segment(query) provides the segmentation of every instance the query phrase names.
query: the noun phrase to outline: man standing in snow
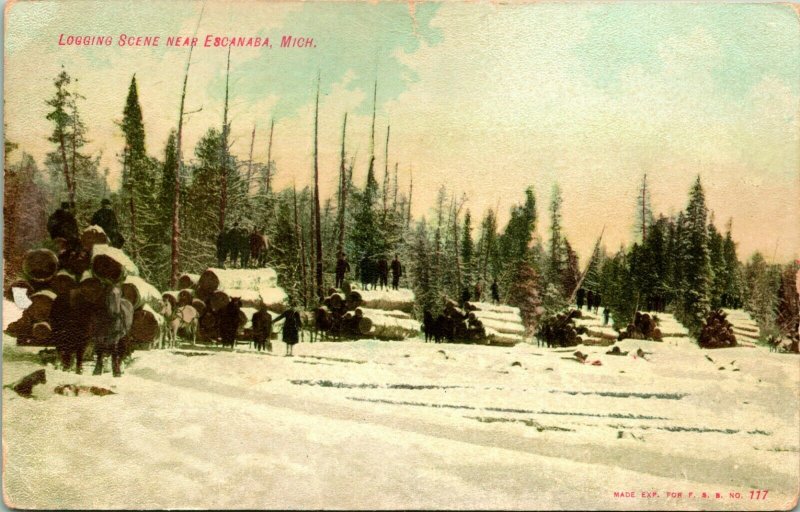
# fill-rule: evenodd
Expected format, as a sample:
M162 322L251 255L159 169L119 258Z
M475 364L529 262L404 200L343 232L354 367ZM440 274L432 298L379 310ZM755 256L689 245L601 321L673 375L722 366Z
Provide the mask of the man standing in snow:
M292 307L291 307L276 318L273 322L277 322L284 318L284 323L282 331L283 333L282 337L283 341L286 345L286 356L291 357L293 354L293 346L299 342L299 332L302 326L302 321L299 313Z
M381 255L377 263L377 271L380 285L381 289L386 289L388 285L388 277L389 267L388 262L385 256Z
M218 266L219 268L223 268L228 254L227 232L223 228L219 233L216 240L216 251Z
M252 331L255 347L257 351L267 350L268 352L272 352L272 345L270 340L272 329L272 318L265 305L262 301L257 311L252 316L251 322L252 326Z
M398 291L400 278L402 275L402 266L398 258L396 253L391 265L392 279L392 288Z
M593 306L594 300L594 294L590 289L587 294L587 311L590 312Z
M582 310L583 305L585 296L585 291L583 288L579 288L577 292L577 306L578 310Z
M367 255L365 255L360 262L359 268L360 276L359 275L362 285L363 290L369 290L369 285L372 281L372 263Z
M499 288L495 278L491 286L491 290L492 300L494 304L500 304Z
M350 267L349 263L346 258L346 255L343 251L339 256L337 260L335 271L335 287L340 290L343 283L345 274L350 271Z

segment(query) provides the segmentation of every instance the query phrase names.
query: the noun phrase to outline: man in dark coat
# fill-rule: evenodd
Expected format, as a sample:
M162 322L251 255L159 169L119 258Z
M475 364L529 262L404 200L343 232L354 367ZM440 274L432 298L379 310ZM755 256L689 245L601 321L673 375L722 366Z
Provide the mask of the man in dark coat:
M262 268L266 250L266 242L262 233L255 226L253 231L249 236L249 240L250 258L254 265Z
M125 351L123 339L128 333L132 323L133 308L129 301L122 298L121 286L112 283L104 289L102 305L96 308L92 324L91 332L94 342L97 359L94 371L95 376L103 373L103 360L106 353L110 354L112 359L112 368L114 377L121 377L121 359Z
M229 346L232 350L235 345L236 336L239 328L239 315L242 305L241 297L231 297L230 301L221 311L218 318L221 341L223 347Z
M594 302L593 306L594 306L595 313L598 313L602 298L600 293L599 292L595 294L594 298Z
M380 285L381 289L386 289L388 286L388 277L389 267L388 262L385 256L381 255L381 256L377 263L377 271Z
M270 340L272 329L272 316L268 311L266 305L262 303L252 317L252 331L255 347L257 351L266 350L272 353L272 345Z
M594 292L590 290L587 293L586 301L587 303L587 311L591 312L594 302Z
M583 306L585 295L585 290L581 287L577 292L577 306L578 310L581 310Z
M373 279L372 263L367 255L365 255L360 262L359 266L360 278L362 285L363 290L369 290L369 285L372 283Z
M350 271L350 265L346 258L346 254L342 252L337 259L335 271L335 287L340 290L343 283L345 274Z
M111 201L107 199L101 200L101 208L95 212L91 220L91 224L99 226L104 230L112 246L118 248L122 247L124 243L124 238L120 233L117 219L115 213L111 207Z
M221 230L217 236L216 243L216 252L218 267L223 268L228 255L228 245L227 241L228 235L225 230Z
M241 268L246 268L249 266L250 256L249 234L246 228L242 226L236 230L235 241L239 254Z
M239 229L238 228L238 222L234 222L233 226L227 231L225 238L225 243L231 259L231 265L232 267L236 266L240 256L239 251L239 246L237 238Z
M498 283L497 285L496 279L494 279L491 286L491 290L492 300L494 304L499 304L500 300L499 291Z
M62 202L61 207L54 212L48 219L47 226L51 239L62 238L67 241L68 245L72 246L78 243L79 237L77 222L70 208L70 203L66 202Z
M610 317L610 310L607 306L604 310L604 321L603 325L608 325Z
M299 340L299 332L302 326L302 321L299 312L290 307L275 319L274 322L277 322L282 319L285 319L282 331L283 333L282 339L286 345L286 356L293 356L292 351L293 345L297 344Z
M392 288L397 291L399 287L399 282L402 275L402 266L396 253L395 256L391 263L392 281Z

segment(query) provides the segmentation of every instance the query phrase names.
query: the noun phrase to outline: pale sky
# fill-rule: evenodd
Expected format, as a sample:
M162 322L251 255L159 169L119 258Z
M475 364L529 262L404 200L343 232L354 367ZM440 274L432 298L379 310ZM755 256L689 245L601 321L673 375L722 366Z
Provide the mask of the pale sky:
M511 203L523 201L525 187L535 187L540 218L538 232L546 237L547 207L554 180L562 186L565 233L584 257L605 224L605 244L611 251L632 238L636 192L643 173L647 172L655 211L669 214L685 207L690 184L699 172L720 229L731 216L741 259L758 250L783 262L800 256L800 25L795 8L778 4L604 3L591 4L361 3L224 2L208 0L199 28L201 45L206 34L271 37L273 49L233 48L231 67L231 108L233 152L247 160L251 130L256 123L255 161L265 161L270 117L276 120L273 156L278 168L277 186L309 184L312 173L313 99L316 74L321 72L320 159L323 198L333 194L337 178L342 115L349 111L347 150L357 156L355 180L362 187L368 161L372 82L378 76L377 163L381 180L386 126L391 124L390 166L399 161L401 190L408 190L409 168L414 170L414 215L427 215L440 185L466 195L474 218L500 203L501 221L506 221ZM62 65L77 79L92 152L102 152L114 188L119 182L120 121L131 76L136 73L150 154L162 158L168 132L176 126L186 48L165 48L167 35L192 36L203 3L182 1L42 1L14 3L7 13L5 41L5 114L8 137L42 163L51 146L45 101L54 92L52 82ZM226 49L196 47L193 53L186 110L203 109L186 120L184 145L190 159L196 142L208 128L221 126ZM59 47L59 35L112 35L111 47ZM119 48L119 34L161 36L159 48ZM316 48L279 49L281 35L313 37Z

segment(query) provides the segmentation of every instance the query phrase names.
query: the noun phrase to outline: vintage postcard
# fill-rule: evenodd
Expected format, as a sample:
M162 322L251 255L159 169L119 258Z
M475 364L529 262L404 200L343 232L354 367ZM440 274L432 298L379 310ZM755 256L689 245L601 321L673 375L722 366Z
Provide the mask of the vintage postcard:
M793 3L598 2L98 0L18 0L5 5L3 246L2 477L5 506L23 509L421 509L790 510L797 506L800 481L800 283L800 9Z

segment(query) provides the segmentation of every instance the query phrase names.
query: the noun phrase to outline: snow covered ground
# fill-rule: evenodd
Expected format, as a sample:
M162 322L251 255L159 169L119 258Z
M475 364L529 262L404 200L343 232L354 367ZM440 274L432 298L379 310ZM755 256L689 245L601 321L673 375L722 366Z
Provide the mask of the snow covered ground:
M795 502L800 474L800 368L798 356L745 347L705 352L682 337L682 344L626 340L617 344L627 356L605 355L609 347L578 346L588 360L583 365L571 356L575 349L548 349L522 343L512 348L407 342L300 343L293 358L282 357L283 343L277 342L274 354L260 354L245 348L232 352L202 347L138 352L122 379L70 374L46 366L48 383L34 388L34 398L24 399L8 388L3 390L4 489L7 503L15 507L60 508L378 508L787 509ZM3 384L7 384L43 366L34 348L15 347L13 338L3 336ZM63 396L53 393L56 386L69 383L103 386L116 392L108 396ZM768 490L766 499L750 500L750 489ZM634 492L635 498L615 497L614 493ZM682 492L681 498L667 498L667 492Z

